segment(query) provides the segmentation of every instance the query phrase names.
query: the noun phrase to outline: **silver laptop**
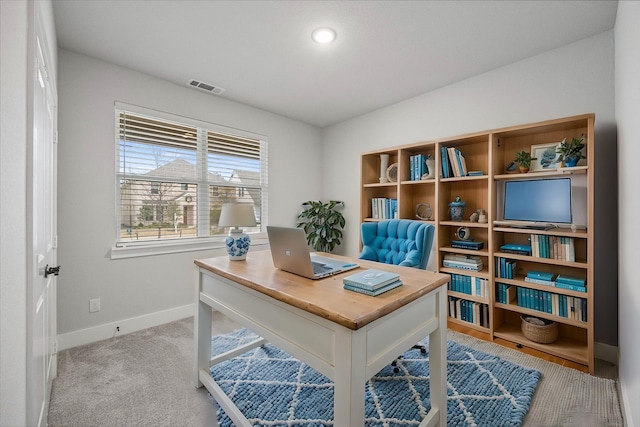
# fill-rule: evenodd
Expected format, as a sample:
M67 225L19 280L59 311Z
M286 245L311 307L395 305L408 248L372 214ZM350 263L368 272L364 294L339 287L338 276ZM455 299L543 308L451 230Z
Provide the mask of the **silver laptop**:
M347 263L337 260L310 253L304 230L299 228L294 228L271 226L267 226L267 230L273 262L275 267L291 273L312 279L317 279L340 273L346 271L357 268L359 264L353 263Z

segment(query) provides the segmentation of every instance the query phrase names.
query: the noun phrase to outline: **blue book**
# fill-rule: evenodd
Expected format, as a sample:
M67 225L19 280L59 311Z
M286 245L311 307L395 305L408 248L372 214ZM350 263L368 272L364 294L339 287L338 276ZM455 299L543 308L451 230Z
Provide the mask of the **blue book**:
M569 276L565 275L558 275L556 279L556 283L557 282L568 284L571 284L579 286L585 286L586 280L578 277Z
M371 290L375 290L396 281L400 278L399 274L390 272L372 269L367 269L343 278L343 284L355 287Z
M402 285L402 283L399 279L393 282L385 285L375 290L370 290L359 287L346 284L342 285L344 289L360 293L371 296L377 296L381 294L396 288Z
M562 282L556 282L556 288L559 288L571 290L582 292L586 292L586 287Z
M553 281L555 274L553 273L537 271L529 271L526 277L528 277L534 279L550 281Z
M444 178L448 178L449 176L448 162L447 159L448 159L447 152L447 148L443 146L442 148L441 146L441 155L442 173L442 177Z

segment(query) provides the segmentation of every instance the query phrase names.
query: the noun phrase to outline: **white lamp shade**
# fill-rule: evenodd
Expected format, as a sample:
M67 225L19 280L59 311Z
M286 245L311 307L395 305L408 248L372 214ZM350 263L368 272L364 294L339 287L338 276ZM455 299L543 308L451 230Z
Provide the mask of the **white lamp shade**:
M254 213L254 209L252 204L240 203L225 203L222 207L218 225L221 227L254 227L257 225Z

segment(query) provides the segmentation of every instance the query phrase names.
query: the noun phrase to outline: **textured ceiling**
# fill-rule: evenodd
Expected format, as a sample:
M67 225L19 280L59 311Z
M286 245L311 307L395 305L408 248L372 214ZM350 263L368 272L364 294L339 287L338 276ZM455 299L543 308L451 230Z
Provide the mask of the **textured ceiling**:
M108 1L53 0L53 6L59 47L143 72L184 86L192 78L226 88L221 97L256 107L321 127L336 123L614 28L617 1L185 1L150 0ZM330 45L318 45L311 40L311 31L320 26L330 26L338 32L338 39Z

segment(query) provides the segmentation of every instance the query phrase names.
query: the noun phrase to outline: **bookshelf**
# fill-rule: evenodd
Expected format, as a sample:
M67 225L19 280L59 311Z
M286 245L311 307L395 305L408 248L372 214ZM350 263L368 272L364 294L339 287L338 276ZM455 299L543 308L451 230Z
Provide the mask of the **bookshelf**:
M373 217L372 198L395 199L398 218L423 220L436 226L432 257L436 257L438 272L452 274L456 279L456 286L450 283L449 298L450 322L488 334L491 340L502 339L547 353L583 365L592 374L594 370L594 237L594 114L586 114L430 141L425 141L361 154L361 221L380 221ZM572 189L572 217L578 228L565 227L548 230L534 230L501 225L504 185L509 180L544 179L570 176ZM544 147L580 136L584 137L586 157L574 168L555 167L535 170L525 174L506 170L516 151L531 151L533 147ZM530 315L554 321L558 324L559 338L551 344L536 343L526 338L521 331L521 315ZM586 293L524 280L531 270L582 278L586 285ZM443 155L456 150L463 154L467 171L480 171L480 175L443 177ZM411 173L412 159L417 155L434 158L436 177L426 180L416 179L418 174ZM529 255L500 251L504 244L532 245L532 241L552 242L551 253L542 255L537 251ZM482 259L482 268L477 271L463 270L444 266L444 259L453 255L468 255ZM467 228L474 240L484 242L480 250L451 247L461 226ZM381 154L389 154L389 164L397 163L397 181L380 183ZM537 305L523 297L506 302L498 293L509 286L514 287L510 292L547 298ZM462 220L451 220L448 206L457 196L466 203ZM416 207L420 204L429 204L433 215L427 220L416 218ZM485 283L485 292L471 292L459 284L464 282ZM505 259L513 268L510 278L500 277L500 259ZM488 222L471 222L470 215L482 209ZM582 318L571 313L571 306L577 312L579 303ZM570 313L559 311L558 303L564 304ZM567 256L570 240L572 257Z

